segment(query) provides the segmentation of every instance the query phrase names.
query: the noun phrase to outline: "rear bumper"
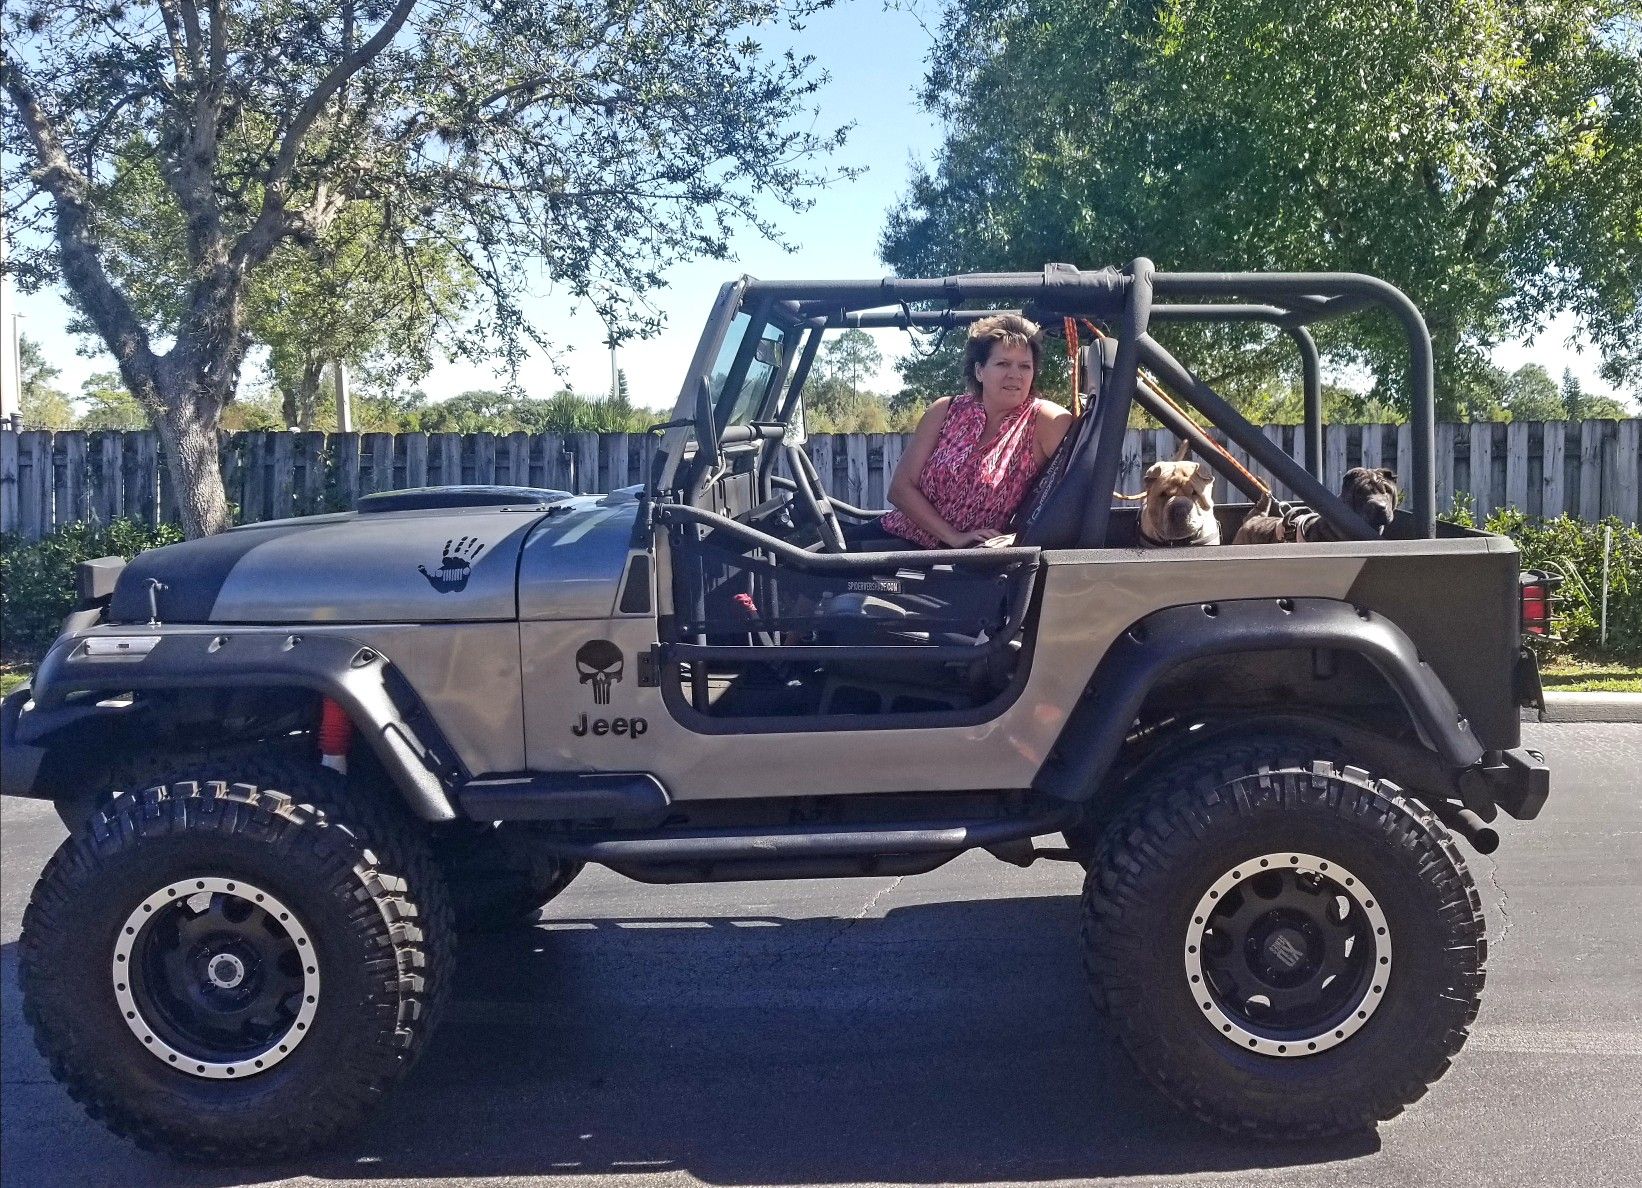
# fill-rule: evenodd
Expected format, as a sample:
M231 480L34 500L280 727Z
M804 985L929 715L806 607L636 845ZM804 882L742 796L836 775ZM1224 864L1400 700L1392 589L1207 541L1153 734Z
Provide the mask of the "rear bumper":
M18 724L24 706L31 699L31 690L26 685L10 694L0 704L0 796L37 797L43 795L38 789L38 775L46 755L46 748L18 742Z
M1524 747L1509 750L1489 752L1483 761L1461 775L1460 787L1466 807L1475 808L1478 801L1497 807L1519 820L1530 820L1537 816L1548 798L1550 787L1550 772L1541 752Z

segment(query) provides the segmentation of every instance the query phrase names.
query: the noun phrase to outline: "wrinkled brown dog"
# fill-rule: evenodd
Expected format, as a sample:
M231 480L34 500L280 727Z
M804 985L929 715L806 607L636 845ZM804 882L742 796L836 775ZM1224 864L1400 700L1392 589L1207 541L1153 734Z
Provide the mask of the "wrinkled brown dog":
M1269 495L1244 521L1234 538L1233 544L1257 544L1340 540L1332 525L1317 512L1298 505L1280 513L1274 501ZM1400 495L1395 473L1388 469L1356 467L1348 471L1342 481L1341 497L1378 535L1382 535L1393 520Z
M1143 474L1143 494L1122 498L1144 500L1140 516L1139 533L1143 547L1175 547L1220 544L1220 537L1210 492L1214 474L1203 464L1193 461L1164 461L1155 463Z

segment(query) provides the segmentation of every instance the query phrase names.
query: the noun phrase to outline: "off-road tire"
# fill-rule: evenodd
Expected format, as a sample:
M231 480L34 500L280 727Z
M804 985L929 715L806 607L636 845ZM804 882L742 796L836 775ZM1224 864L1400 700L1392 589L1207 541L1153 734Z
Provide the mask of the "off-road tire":
M423 841L392 803L376 802L318 765L241 758L234 763L177 771L153 787L116 797L66 840L46 865L25 913L19 954L24 1013L53 1074L92 1117L142 1147L190 1160L257 1160L294 1155L324 1145L354 1125L411 1069L436 1024L449 984L454 933L445 888ZM160 1060L124 1017L111 971L124 921L158 890L195 877L245 881L287 904L310 939L319 979L309 1030L263 1072L241 1067L233 1079L203 1079Z
M1083 936L1086 966L1096 998L1140 1072L1180 1108L1229 1133L1265 1140L1290 1140L1362 1131L1400 1112L1441 1076L1463 1044L1478 1010L1487 952L1480 898L1452 839L1431 813L1392 784L1327 758L1300 760L1293 754L1304 739L1256 739L1206 750L1153 772L1135 803L1111 823L1084 887ZM1205 993L1190 986L1183 954L1194 913L1216 880L1276 850L1319 856L1355 873L1383 912L1395 961L1369 1017L1342 1040L1312 1054L1277 1056L1248 1051L1209 1022Z
M457 824L433 839L433 854L448 887L458 931L469 934L486 934L526 928L534 923L541 908L565 890L584 867L580 862L546 856L532 851L527 839L491 827Z
M1320 727L1315 731L1300 729L1243 737L1235 748L1228 748L1224 733L1217 732L1202 738L1192 732L1171 739L1165 748L1143 760L1124 776L1115 796L1123 806L1108 820L1095 819L1075 826L1062 835L1073 857L1087 872L1096 864L1109 833L1122 820L1134 819L1143 811L1156 785L1157 774L1195 764L1197 756L1211 752L1218 754L1235 749L1235 762L1274 767L1308 765L1318 759L1345 763L1345 754L1339 741ZM1104 996L1098 989L1092 991L1097 1011L1106 1012Z

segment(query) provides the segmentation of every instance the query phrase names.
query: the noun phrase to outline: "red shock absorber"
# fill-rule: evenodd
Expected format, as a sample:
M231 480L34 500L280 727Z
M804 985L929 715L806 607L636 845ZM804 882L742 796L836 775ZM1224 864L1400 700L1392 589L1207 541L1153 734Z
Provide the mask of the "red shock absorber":
M321 716L318 737L321 764L343 774L347 773L347 756L353 732L352 722L342 707L333 699L327 696L322 698Z

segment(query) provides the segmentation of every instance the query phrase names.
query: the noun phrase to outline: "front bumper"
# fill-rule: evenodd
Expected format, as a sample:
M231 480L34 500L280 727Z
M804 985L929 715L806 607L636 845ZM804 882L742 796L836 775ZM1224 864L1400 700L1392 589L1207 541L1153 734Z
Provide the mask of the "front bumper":
M18 725L24 707L32 697L29 686L23 686L5 697L0 704L0 796L38 797L44 794L38 790L38 776L47 753L46 748L19 742Z

